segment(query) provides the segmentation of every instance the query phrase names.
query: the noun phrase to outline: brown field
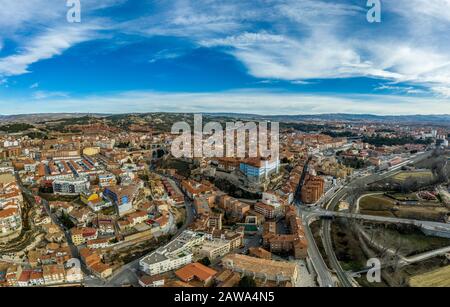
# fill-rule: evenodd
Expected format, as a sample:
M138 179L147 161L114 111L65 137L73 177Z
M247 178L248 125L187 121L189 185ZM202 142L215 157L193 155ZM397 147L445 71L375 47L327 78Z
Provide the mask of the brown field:
M401 172L398 174L392 177L395 180L399 182L403 182L407 180L409 178L419 179L423 179L428 180L433 178L433 175L431 171L420 171L418 172Z
M414 219L444 222L445 217L449 210L441 206L402 205L396 205L396 202L392 199L382 195L374 195L372 196L367 196L361 199L360 204L360 213L379 216L403 218L408 219Z
M450 287L450 265L436 270L431 272L415 276L409 279L409 283L411 287Z
M382 195L368 195L370 196L363 197L360 201L360 206L361 210L376 211L380 211L391 210L395 205L395 201Z

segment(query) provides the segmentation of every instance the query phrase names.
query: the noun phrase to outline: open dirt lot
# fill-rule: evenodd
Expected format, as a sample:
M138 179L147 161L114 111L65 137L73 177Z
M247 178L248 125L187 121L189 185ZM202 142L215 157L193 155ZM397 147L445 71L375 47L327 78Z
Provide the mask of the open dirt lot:
M396 201L388 197L381 195L375 195L371 196L367 196L361 199L360 204L360 212L363 214L392 217L423 220L436 221L443 222L449 210L443 206L431 206L427 205L421 206L420 204L416 205L400 205L396 203Z

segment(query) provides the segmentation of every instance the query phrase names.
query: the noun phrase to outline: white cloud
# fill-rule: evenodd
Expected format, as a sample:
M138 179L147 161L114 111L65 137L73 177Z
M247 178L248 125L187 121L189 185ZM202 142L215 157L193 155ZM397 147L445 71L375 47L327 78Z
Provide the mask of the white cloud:
M1 6L0 13L0 48L6 39L13 41L17 45L16 52L0 57L0 76L10 76L28 73L30 65L43 60L49 59L62 53L66 50L79 43L101 37L100 31L111 26L109 19L95 17L95 11L122 3L128 0L100 0L82 1L82 15L91 17L84 19L88 21L79 24L69 24L66 19L67 10L66 1L56 0L28 0L26 1L0 1Z
M373 75L380 75L367 63L362 62L360 55L353 49L330 37L326 38L323 34L310 37L301 41L294 38L277 35L270 35L266 33L244 33L243 35L201 42L207 46L231 46L235 49L229 51L248 66L251 75L261 78L272 78L286 80L300 80L320 78L335 78L350 77L365 74L370 70Z
M447 87L443 86L439 86L437 87L433 87L432 90L442 96L446 98L450 98L450 86Z
M298 85L307 85L314 84L314 82L310 81L298 80L294 80L290 82L293 84Z
M257 43L276 44L285 43L289 40L287 38L281 35L273 35L266 32L254 33L245 32L245 33L239 35L226 37L227 38L219 38L200 41L200 44L207 47L212 47L220 45L225 46L230 46L238 48L247 48L253 46L253 44Z
M366 20L367 9L364 1L360 3L340 0L333 1L315 0L254 1L176 0L168 4L161 5L156 13L121 25L122 29L144 35L168 35L185 37L202 46L209 47L225 47L223 50L233 55L247 67L249 74L262 79L297 80L361 77L369 77L424 86L433 91L442 87L450 86L450 62L448 34L450 23L450 0L413 0L383 1L382 14L389 15L380 25L369 24Z
M256 23L267 24L280 20L280 14L273 7L283 4L295 4L296 0L257 0L253 1L231 0L226 1L212 0L174 0L172 1L155 1L152 6L151 11L144 12L139 18L123 22L117 25L117 29L122 32L147 36L169 36L182 37L191 40L194 44L211 39L219 39L234 35L239 35L246 32L252 33L254 29L259 27ZM317 0L301 0L313 3Z
M24 1L1 1L0 20L0 48L4 39L10 39L18 44L17 52L0 58L0 78L28 73L32 64L59 55L76 44L101 37L102 30L106 29L115 34L125 33L146 36L164 35L181 37L192 42L193 47L219 48L231 54L246 66L249 74L270 82L285 80L301 85L308 84L311 79L362 77L378 78L392 82L391 89L383 88L401 94L423 94L424 88L436 93L441 109L428 100L413 100L411 110L429 110L417 107L420 102L429 105L432 112L446 110L450 91L450 61L448 31L450 24L450 0L399 0L383 1L383 14L390 14L380 25L368 24L365 19L366 11L365 2L338 0L261 0L249 1L189 0L153 1L151 11L144 11L139 18L114 24L108 19L102 19L102 27L97 26L101 23L95 16L98 9L121 4L127 0L83 1L83 21L89 21L80 25L68 25L65 20L66 7L63 0L29 0ZM336 109L355 110L360 107L368 112L372 109L378 112L401 111L400 104L407 113L406 101L397 102L392 98L392 107L385 109L380 97L389 99L384 96L370 96L370 102L364 103L354 97L344 100L327 96L296 96L311 113L321 107L303 103L312 100ZM219 94L215 97L211 92L208 99L243 100L247 99L257 104L259 98L272 103L281 97L252 95L243 97L236 94ZM168 49L154 55L149 61L153 62L164 59L172 59L181 55L184 51ZM153 95L146 93L148 99L169 98L173 102L177 96ZM282 95L283 103L295 105L293 96ZM101 97L99 101L114 101L112 97ZM36 98L43 100L50 98L41 93ZM400 83L409 84L403 88L393 88ZM200 101L206 100L202 95L194 94ZM127 100L119 100L126 106ZM189 107L195 107L193 99ZM333 105L342 102L342 107ZM182 98L190 98L186 93ZM208 106L214 108L208 101Z
M392 93L399 94L408 94L412 95L423 94L427 94L427 91L426 91L422 89L411 86L402 86L387 84L382 84L374 89L376 90L374 91L388 91Z
M15 32L19 30L40 29L43 27L52 27L59 24L66 23L66 17L67 9L65 0L28 0L24 1L2 0L0 3L0 37L7 34L17 38L21 37L20 33ZM92 0L86 1L82 0L82 15L89 16L97 10L118 5L128 0Z
M65 1L45 0L29 0L25 1L1 1L0 18L0 37L17 33L14 32L28 25L33 24L40 25L44 22L50 22L55 19L66 10Z
M450 105L447 100L438 98L391 96L387 95L377 95L295 94L283 92L258 91L249 89L248 90L213 93L175 93L153 92L133 92L113 93L101 96L97 95L77 98L70 98L67 93L41 93L39 102L24 98L20 103L7 101L0 102L1 113L15 113L78 112L82 110L86 112L109 113L146 112L227 112L267 114L302 114L335 113L366 113L386 115L437 114L450 114Z
M81 25L79 26L67 26L57 29L50 29L40 35L35 37L24 45L21 51L15 54L6 57L0 58L0 75L9 76L24 74L29 72L28 68L30 65L42 60L49 59L56 55L62 54L62 52L76 44L89 40L97 36L95 31L99 30L101 28L90 25Z
M184 50L176 49L164 49L158 52L153 55L149 62L152 63L154 63L163 60L170 60L178 58L184 55L185 53L185 51Z
M411 19L415 19L417 21L423 18L432 19L438 20L442 22L450 22L450 0L430 0L426 1L418 0L398 0L389 2L385 3L389 5L389 9L405 16Z
M65 92L53 91L45 91L39 90L41 91L37 91L32 95L33 99L37 100L41 100L57 98L69 98L69 94Z

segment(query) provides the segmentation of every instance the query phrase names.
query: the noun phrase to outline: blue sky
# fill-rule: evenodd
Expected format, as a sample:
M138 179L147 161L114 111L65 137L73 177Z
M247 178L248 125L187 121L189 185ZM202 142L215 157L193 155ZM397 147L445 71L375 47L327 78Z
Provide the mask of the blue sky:
M226 0L82 0L81 23L69 24L66 19L67 8L64 0L1 0L0 21L0 114L52 112L96 112L107 113L164 111L173 112L238 112L268 114L355 113L392 114L450 114L450 59L448 34L450 30L450 0L382 0L382 23L369 24L366 19L366 0Z

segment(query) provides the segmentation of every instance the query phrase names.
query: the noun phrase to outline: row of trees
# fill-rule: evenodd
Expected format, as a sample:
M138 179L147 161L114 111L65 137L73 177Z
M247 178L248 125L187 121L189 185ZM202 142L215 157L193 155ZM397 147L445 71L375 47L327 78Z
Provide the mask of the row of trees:
M428 145L433 143L433 139L417 139L410 137L389 138L376 135L378 136L369 137L365 137L363 138L363 142L379 147L384 146L394 146L410 144L421 144Z
M341 137L356 137L357 135L350 131L334 131L328 130L321 133L330 136L334 138Z
M0 131L3 131L9 133L16 133L25 131L29 129L34 128L34 126L28 124L22 123L13 123L15 124L11 124L0 126Z
M369 166L370 164L368 161L355 158L343 158L341 162L342 162L342 164L348 167L350 167L354 169L361 169Z

